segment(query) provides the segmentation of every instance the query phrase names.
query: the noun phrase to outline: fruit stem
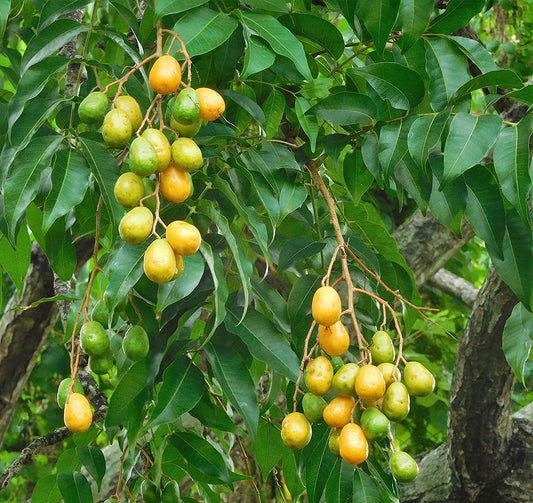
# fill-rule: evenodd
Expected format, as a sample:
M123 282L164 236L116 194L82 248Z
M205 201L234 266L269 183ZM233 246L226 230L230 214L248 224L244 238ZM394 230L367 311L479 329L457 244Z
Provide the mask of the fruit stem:
M109 89L109 88L116 84L119 84L119 87L115 96L114 103L117 97L120 96L122 87L124 83L128 80L130 76L138 70L145 64L151 60L157 57L157 54L152 54L146 58L134 67L125 75L119 79L108 84L106 86L103 91L106 95Z
M167 54L169 54L173 44L177 40L180 44L182 49L177 52L183 54L185 58L187 66L187 87L191 87L192 75L192 61L188 53L184 43L182 39L174 32L164 28L161 32L170 34L174 39L171 43L168 50L167 49Z
M388 436L392 450L394 451L392 452L396 452L399 450L395 444L394 439L391 432L390 433L390 429L387 436Z
M152 101L146 112L142 122L138 129L136 133L138 137L139 135L139 131L141 131L142 130L145 123L150 122L149 116L151 112L155 105L160 103L160 95L156 95Z
M295 391L293 397L293 412L297 412L297 398L299 390L299 386L302 378L306 362L309 360L308 349L309 342L312 334L314 330L316 323L317 322L313 321L306 337L304 344L304 350L302 359L300 365L299 375L295 385Z

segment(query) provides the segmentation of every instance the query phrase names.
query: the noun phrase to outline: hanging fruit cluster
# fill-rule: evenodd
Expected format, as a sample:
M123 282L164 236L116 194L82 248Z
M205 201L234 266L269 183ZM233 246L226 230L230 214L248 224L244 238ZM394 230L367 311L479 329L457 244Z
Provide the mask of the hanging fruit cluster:
M281 433L283 443L293 449L301 449L310 442L312 435L312 423L325 422L331 429L329 441L330 452L352 464L359 465L369 457L369 443L389 437L392 452L389 463L392 474L400 482L410 482L418 475L418 466L410 455L397 449L393 437L393 423L403 421L410 411L410 396L423 397L433 392L435 384L434 376L419 362L405 360L402 355L403 338L398 332L399 344L398 356L390 334L384 330L374 332L370 346L358 336L361 359L358 363L345 363L342 357L350 346L350 336L340 318L343 313L341 299L335 288L325 285L317 289L312 299L312 315L314 320L306 340L300 375L294 395L294 411L283 418ZM307 390L301 402L303 413L297 411L297 397L302 376ZM397 332L399 327L396 316L386 301L364 290L353 289L361 293L367 293L391 310ZM308 351L310 338L314 332L315 325L318 325L317 343ZM403 382L400 368L400 362L403 366Z

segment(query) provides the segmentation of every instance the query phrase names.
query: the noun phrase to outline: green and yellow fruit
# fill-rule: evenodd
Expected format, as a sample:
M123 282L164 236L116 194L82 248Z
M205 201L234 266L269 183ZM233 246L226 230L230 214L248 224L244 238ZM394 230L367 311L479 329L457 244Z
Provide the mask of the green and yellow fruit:
M391 339L388 333L384 331L377 331L373 336L370 348L372 359L372 363L377 366L382 363L391 363L394 361L395 353L395 349Z
M132 209L127 214L123 216L119 224L119 236L125 241L131 243L141 243L150 235L153 225L153 214L148 208L139 206Z
M180 91L173 102L172 109L172 115L177 122L186 125L190 125L196 122L200 116L200 105L198 96L195 90L189 87L187 87Z
M114 148L122 148L128 143L132 135L132 126L129 117L122 111L118 109L113 109L107 113L104 119L102 131L102 136L107 146Z
M152 143L142 136L134 139L130 147L129 156L129 164L132 171L141 177L150 175L156 172L158 168L158 157L155 149Z
M143 120L143 116L140 107L138 103L134 98L130 96L122 95L117 98L116 103L116 108L124 112L128 117L130 121L132 129L132 132L136 132L139 128Z
M382 408L383 413L392 421L402 421L408 415L410 408L410 398L407 389L403 383L399 382L394 382L388 387L383 399Z
M107 111L108 103L107 95L102 92L97 91L89 94L80 104L78 110L78 114L82 122L89 124L100 122L104 117Z
M142 178L135 173L127 172L120 175L115 184L114 189L114 194L118 203L124 207L128 208L132 208L138 205L140 200L144 195L144 186Z
M147 277L152 281L159 284L171 281L176 271L176 261L174 251L166 239L155 239L149 246L145 252L144 257L144 271Z
M397 451L392 454L390 460L390 465L391 473L398 482L406 483L411 482L417 477L419 469L416 462L408 453L401 451Z
M201 168L203 164L203 157L200 149L196 143L190 138L181 137L173 142L171 149L172 160L176 167L187 172L192 172Z
M311 439L312 435L311 425L305 415L299 412L294 412L287 415L282 421L281 434L282 440L286 446L292 449L301 449L307 445Z
M155 150L158 162L156 171L157 173L161 172L167 168L171 159L171 147L169 141L162 131L158 130L159 129L148 128L140 135L151 143Z
M423 397L432 393L435 386L435 380L432 374L425 366L418 362L414 361L410 361L405 365L404 372L404 380L410 395L418 397Z

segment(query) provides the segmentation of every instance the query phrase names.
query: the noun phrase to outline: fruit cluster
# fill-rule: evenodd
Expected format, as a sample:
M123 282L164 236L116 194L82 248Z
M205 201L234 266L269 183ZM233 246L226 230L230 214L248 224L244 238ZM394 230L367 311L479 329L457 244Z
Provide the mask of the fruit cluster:
M293 449L301 449L309 443L312 435L311 423L325 422L331 429L329 446L332 453L357 466L365 461L369 454L369 442L381 440L388 437L393 451L390 460L390 468L393 475L399 482L410 482L418 475L418 466L410 455L395 448L390 422L399 422L406 418L410 409L410 396L422 397L432 393L435 385L434 377L423 365L416 361L405 362L403 373L403 383L394 345L388 333L382 330L375 332L369 349L359 363L344 363L341 357L350 347L350 335L340 320L342 309L341 300L336 290L329 286L322 286L315 292L312 302L312 315L318 326L317 344L327 356L319 355L306 365L304 381L308 391L304 396L302 402L303 413L295 411L287 415L282 422L281 434L284 444ZM328 403L323 397L332 391L337 394Z

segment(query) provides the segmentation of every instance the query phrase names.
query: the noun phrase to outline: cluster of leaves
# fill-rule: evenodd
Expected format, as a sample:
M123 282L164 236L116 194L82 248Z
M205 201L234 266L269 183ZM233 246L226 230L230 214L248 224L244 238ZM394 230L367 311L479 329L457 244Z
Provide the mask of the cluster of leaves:
M506 352L520 378L529 352L531 316L533 306L532 237L527 196L531 189L529 158L530 114L517 124L504 124L493 108L502 96L531 105L533 92L512 69L499 69L482 43L450 34L483 10L484 2L450 1L447 11L435 11L431 0L334 1L280 0L189 0L148 2L143 13L132 0L49 2L35 10L36 2L17 0L0 6L2 92L0 98L1 265L20 291L29 264L31 239L40 243L58 277L70 281L77 266L75 242L95 234L95 214L100 196L104 202L99 263L103 268L93 292L93 301L104 295L111 312L131 293L152 343L148 358L124 369L114 388L102 378L100 382L110 397L105 422L76 437L55 472L38 480L31 502L68 500L89 502L87 478L74 470L82 464L99 484L106 470L99 447L118 438L122 449L129 445L123 476L135 494L144 475L159 480L162 472L175 480L194 479L187 496L215 502L238 481L252 477L236 472L230 455L240 436L253 445L257 466L266 479L276 466L294 499L305 491L309 501L343 501L351 493L355 501L398 501L398 485L376 463L370 461L357 471L329 455L327 427L317 428L311 444L299 454L282 446L278 427L284 412L279 393L291 397L310 320L310 302L336 243L327 212L304 165L320 156L350 248L389 286L414 303L420 302L414 279L391 234L393 220L380 203L385 194L397 216L402 208L428 210L458 234L464 216L484 241L494 266L522 302L508 329ZM182 219L188 214L202 233L201 257L186 257L184 274L175 281L158 287L142 276L143 246L117 241L117 227L123 211L112 194L118 165L95 131L77 122L76 106L95 86L115 80L153 51L157 23L180 34L194 63L193 85L219 89L227 99L226 120L204 126L195 138L208 162L194 177L194 204L161 208L164 220ZM88 74L76 97L65 96L63 76L71 60L56 54L69 40L79 40L79 57ZM382 310L370 297L359 298L357 310L364 334L369 337L382 322ZM152 97L144 67L123 86L146 109ZM355 283L391 302L393 297L354 263L349 263ZM483 114L470 115L472 93L486 89ZM143 457L135 444L152 451L156 464L145 473L137 464ZM419 329L416 312L404 305L403 320L407 332ZM62 17L77 7L87 9L83 23ZM129 305L124 316L136 323L138 313ZM85 273L79 276L76 295L83 296ZM426 447L434 429L417 444ZM442 439L444 425L434 426ZM485 160L493 148L493 162ZM203 436L203 426L214 434Z

